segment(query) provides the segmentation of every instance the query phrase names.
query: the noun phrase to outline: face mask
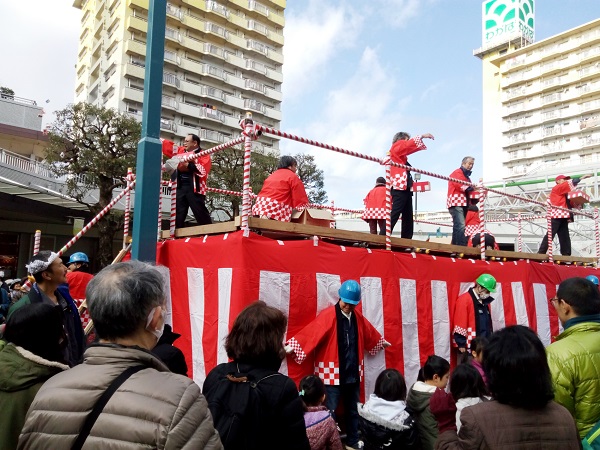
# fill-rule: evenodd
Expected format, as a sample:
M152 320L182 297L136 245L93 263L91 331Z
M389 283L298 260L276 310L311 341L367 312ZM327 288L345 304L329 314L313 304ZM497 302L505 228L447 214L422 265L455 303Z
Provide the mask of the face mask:
M161 337L163 333L166 319L166 311L161 307L162 324L161 324L159 329L149 329L150 324L153 318L155 311L158 307L154 307L150 312L147 318L146 330L147 330L156 336L157 340L158 341Z

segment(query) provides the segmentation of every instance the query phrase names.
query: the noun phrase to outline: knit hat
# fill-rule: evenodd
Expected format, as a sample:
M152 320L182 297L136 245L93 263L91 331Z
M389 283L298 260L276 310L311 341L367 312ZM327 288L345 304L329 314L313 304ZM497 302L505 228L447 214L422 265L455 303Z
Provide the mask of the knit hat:
M376 185L385 185L386 183L386 181L384 177L378 177L376 180Z

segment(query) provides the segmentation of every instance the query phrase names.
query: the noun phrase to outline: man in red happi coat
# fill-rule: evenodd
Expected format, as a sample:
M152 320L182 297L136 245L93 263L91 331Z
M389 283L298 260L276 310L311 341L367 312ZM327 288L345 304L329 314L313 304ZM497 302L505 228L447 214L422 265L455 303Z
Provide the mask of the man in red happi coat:
M307 355L314 352L314 373L323 380L326 390L326 407L334 413L341 396L346 414L347 448L358 448L358 416L357 405L360 394L360 386L364 372L364 349L373 355L382 349L390 345L359 311L354 310L360 301L361 291L359 283L354 280L348 280L343 283L338 292L340 299L338 303L324 310L307 326L286 342L286 353L294 353L295 362L301 363L306 359Z

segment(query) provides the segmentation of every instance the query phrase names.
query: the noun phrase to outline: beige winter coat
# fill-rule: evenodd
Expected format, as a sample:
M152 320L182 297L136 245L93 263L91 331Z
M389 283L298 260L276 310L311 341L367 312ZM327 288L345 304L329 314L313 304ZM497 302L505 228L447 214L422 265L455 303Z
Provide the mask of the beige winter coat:
M149 367L134 374L118 388L100 415L82 449L146 449L150 448L167 449L223 449L219 437L215 429L206 401L197 385L186 377L169 372L166 366L150 353L142 349L109 345L100 345L89 348L84 355L84 363L57 375L45 383L36 396L28 412L25 424L19 439L18 449L66 449L71 448L87 416L98 399L116 377L129 367L143 365Z

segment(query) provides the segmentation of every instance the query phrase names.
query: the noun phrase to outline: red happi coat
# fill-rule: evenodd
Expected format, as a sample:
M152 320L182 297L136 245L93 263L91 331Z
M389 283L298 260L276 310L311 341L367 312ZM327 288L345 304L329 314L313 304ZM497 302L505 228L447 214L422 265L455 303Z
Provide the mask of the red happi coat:
M93 275L85 272L79 271L73 272L67 272L66 276L69 287L69 292L74 301L77 303L77 307L86 297L86 288L89 282L93 279Z
M377 185L368 193L364 200L365 208L362 217L363 220L379 219L377 220L386 219L386 185Z
M211 155L205 155L189 161L194 164L195 168L192 172L192 174L194 193L204 195L206 195L207 189L207 179L212 166ZM188 156L192 152L186 152L186 148L183 146L175 147L173 142L168 140L162 140L162 153L169 158L170 158L176 155L181 157ZM176 179L177 175L173 175L172 178L173 182ZM178 169L179 171L180 165L179 164Z
M309 324L293 337L288 340L286 344L292 347L295 355L295 361L300 364L305 360L308 354L314 352L314 373L321 378L326 385L340 385L340 372L338 348L336 306L331 306L323 311ZM373 355L383 348L384 339L368 320L356 309L354 313L356 318L358 335L358 356L360 381L362 381L364 374L364 350L366 349Z
M464 184L451 181L448 181L447 204L447 208L458 206L467 206L467 198L466 191L470 186ZM461 168L458 168L450 174L450 178L452 178L470 182L470 178L466 177Z
M258 216L266 216L267 218L281 221L290 222L293 209L300 210L304 209L309 202L303 183L296 173L291 170L286 168L282 168L277 170L266 179L252 209L252 214Z
M469 348L471 342L477 335L477 329L475 313L473 288L469 288L469 290L457 298L454 308L452 334L452 342L455 347L458 347L454 339L454 333L462 335L466 337L466 348ZM484 304L482 307L489 309L489 304Z
M568 208L567 202L566 195L576 187L572 180L566 180L565 182L555 185L552 189L549 197L551 205L560 207L564 208ZM567 211L559 210L552 207L550 214L552 218L570 218L570 213Z
M420 135L417 135L410 139L406 140L399 140L392 144L392 146L389 151L389 155L393 162L405 165L407 164L407 156L418 151L427 149L426 145L424 144ZM392 188L399 190L407 190L408 184L408 175L406 169L393 166L391 166L391 180Z

